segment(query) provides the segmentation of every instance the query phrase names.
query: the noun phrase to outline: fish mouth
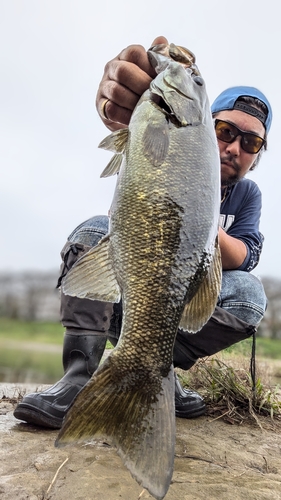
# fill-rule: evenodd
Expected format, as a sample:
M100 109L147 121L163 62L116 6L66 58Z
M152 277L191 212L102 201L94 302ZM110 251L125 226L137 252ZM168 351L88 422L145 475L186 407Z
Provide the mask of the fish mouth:
M177 127L182 127L182 122L175 114L171 108L163 98L157 94L152 93L151 96L151 100L162 113L166 116L167 120L174 124Z
M164 101L163 97L158 94L154 93L151 93L151 101L166 114L171 115L173 114L172 110L165 100Z
M194 96L193 85L200 87L204 87L204 79L191 68L184 69L179 63L171 63L177 65L177 67L173 66L167 69L158 81L156 79L150 83L150 97L151 103L155 105L166 117L166 118L177 127L184 127L188 125L196 125L201 123L201 120L189 121L190 114L189 110L197 106L193 106ZM189 79L193 82L191 88L190 87ZM185 73L187 73L187 77L185 77Z

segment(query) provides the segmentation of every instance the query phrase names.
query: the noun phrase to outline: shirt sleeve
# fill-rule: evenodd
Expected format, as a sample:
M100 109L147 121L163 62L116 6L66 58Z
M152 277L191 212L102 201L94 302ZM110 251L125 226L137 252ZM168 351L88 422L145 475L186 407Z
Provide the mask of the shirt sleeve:
M235 217L232 225L226 231L229 235L243 241L246 246L247 251L247 255L243 263L238 269L243 271L250 272L256 267L259 261L263 245L264 238L259 230L262 202L262 196L259 188L253 181L245 182L246 183L241 182L239 187L241 192L232 193L236 198L236 204Z

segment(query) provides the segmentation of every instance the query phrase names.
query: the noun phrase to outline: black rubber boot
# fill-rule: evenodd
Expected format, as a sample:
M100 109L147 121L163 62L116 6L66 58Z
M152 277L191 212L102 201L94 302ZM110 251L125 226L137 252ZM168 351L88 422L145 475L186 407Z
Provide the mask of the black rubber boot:
M213 315L203 328L199 332L192 334L179 329L176 339L173 356L174 366L186 370L190 369L198 359L212 355L230 346L253 335L256 331L256 327L248 324L219 307L216 307ZM197 392L188 390L182 388L179 381L176 376L175 395L176 417L191 418L197 417L205 413L205 406L203 398Z
M48 389L40 393L28 394L17 407L14 412L15 417L26 422L55 429L60 428L65 415L74 398L88 381L97 368L104 352L108 331L112 321L113 313L113 303L95 301L68 296L61 291L61 321L66 330L64 339L63 356L64 375L61 380ZM98 216L93 219L93 226L87 221L76 228L71 235L61 251L62 265L57 287L60 287L63 279L78 259L95 245L107 233L108 217Z
M176 417L185 418L195 418L205 414L206 408L203 398L195 391L190 390L182 387L178 378L175 373L175 413Z
M208 357L236 343L251 337L256 331L256 327L248 324L225 310L217 306L212 316L201 330L194 334L179 329L176 339L174 348L173 357L174 366L186 370L190 369L196 362L199 358Z
M89 330L67 329L64 337L63 358L63 363L65 374L55 385L40 393L32 393L25 396L15 409L14 415L17 419L22 420L30 424L56 429L60 429L64 417L73 400L88 381L97 368L104 352L106 341L106 335L101 334L101 332L90 332Z

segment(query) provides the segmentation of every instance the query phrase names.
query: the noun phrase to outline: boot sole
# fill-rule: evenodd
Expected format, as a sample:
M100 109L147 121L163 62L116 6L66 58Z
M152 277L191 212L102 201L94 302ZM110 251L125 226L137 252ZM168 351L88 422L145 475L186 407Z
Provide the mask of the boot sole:
M62 421L64 420L45 413L40 412L37 410L28 406L22 405L20 402L14 412L14 417L27 423L38 426L53 429L60 429L62 426Z
M177 410L176 408L175 412L175 416L178 418L185 418L187 419L196 418L205 414L206 410L206 407L204 403L201 407L195 410L185 411L187 412Z
M17 407L14 412L14 417L27 423L38 426L53 429L60 429L62 426L63 419L54 416L46 413L41 412L36 409L26 405L19 403ZM188 412L183 412L176 409L175 412L175 416L178 418L183 418L187 419L196 418L205 414L206 410L205 404L196 410L191 410Z

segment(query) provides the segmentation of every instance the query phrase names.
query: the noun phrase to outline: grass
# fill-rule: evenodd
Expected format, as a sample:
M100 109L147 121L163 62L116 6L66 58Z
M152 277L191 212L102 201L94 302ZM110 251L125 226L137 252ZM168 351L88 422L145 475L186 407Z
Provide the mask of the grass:
M48 322L41 322L21 321L0 317L0 339L5 339L23 341L47 343L61 345L62 343L64 328L60 323Z
M9 349L1 350L0 355L0 381L11 383L26 383L47 384L51 384L62 378L63 372L61 357L62 358L61 354L55 353L47 353L35 351Z
M273 339L261 337L257 336L256 345L256 356L263 357L273 359L281 359L281 339ZM253 339L249 338L230 347L225 350L226 353L248 356L251 352L252 344L252 340Z
M21 321L0 317L0 342L5 340L23 342L34 342L50 344L54 344L62 346L64 333L65 328L60 323L50 322L41 322ZM106 348L112 348L111 342L108 342Z
M240 424L251 419L261 427L259 416L271 417L271 419L281 421L281 397L280 386L273 386L266 367L257 362L257 375L255 388L253 385L249 370L249 358L239 355L231 355L230 357L217 355L211 358L199 361L192 369L187 372L181 370L177 370L182 383L185 386L191 387L199 392L203 396L207 406L208 415L217 418L222 418L232 424L236 423ZM225 357L226 361L221 358Z
M40 384L51 384L60 379L63 374L62 359L62 352L64 328L60 323L46 322L36 322L20 321L4 318L0 318L0 382L23 383L32 382ZM111 349L112 345L108 342L106 347Z

